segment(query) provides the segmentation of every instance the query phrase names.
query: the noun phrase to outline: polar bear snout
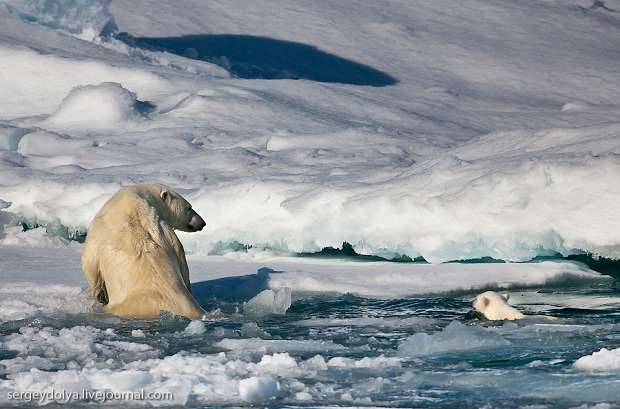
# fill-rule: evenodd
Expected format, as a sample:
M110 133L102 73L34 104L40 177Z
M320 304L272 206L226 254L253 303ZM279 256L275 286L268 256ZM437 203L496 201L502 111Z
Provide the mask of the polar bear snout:
M202 217L195 212L191 219L189 224L188 225L188 231L191 232L201 231L206 225L206 223Z

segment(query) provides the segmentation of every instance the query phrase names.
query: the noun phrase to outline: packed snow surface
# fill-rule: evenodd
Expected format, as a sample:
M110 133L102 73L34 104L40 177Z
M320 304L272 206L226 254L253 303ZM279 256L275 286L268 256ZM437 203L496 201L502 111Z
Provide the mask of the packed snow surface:
M83 233L100 205L122 185L148 180L164 183L182 192L209 223L205 231L182 238L189 252L205 254L226 252L238 244L285 253L310 252L351 242L357 252L390 258L404 255L436 262L484 257L520 261L535 257L585 251L612 258L620 257L620 226L616 213L620 199L619 82L617 73L620 30L613 2L586 4L582 0L490 3L480 0L458 5L447 2L380 4L361 2L354 4L294 2L285 7L271 2L250 5L232 2L137 3L129 1L4 1L0 3L0 90L0 193L10 205L5 211L13 221L62 226L65 230ZM86 42L70 35L90 26L96 33L112 21L117 27L111 34Z

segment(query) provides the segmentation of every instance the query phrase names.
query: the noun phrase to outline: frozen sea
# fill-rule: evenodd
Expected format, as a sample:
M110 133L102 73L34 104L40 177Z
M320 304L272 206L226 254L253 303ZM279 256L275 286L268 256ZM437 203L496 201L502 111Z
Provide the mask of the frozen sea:
M620 0L321 1L155 0L0 0L0 406L40 404L12 399L25 393L98 391L172 393L175 400L109 401L108 406L437 407L611 408L620 405L620 297L613 276L620 278ZM165 183L185 196L208 223L204 232L179 235L187 252L194 294L209 312L208 320L192 322L164 314L155 320L123 320L102 314L86 295L79 257L89 222L105 201L122 186L145 181ZM518 322L482 322L470 313L473 296L488 288L510 294L510 303L531 317ZM73 399L75 408L95 402Z

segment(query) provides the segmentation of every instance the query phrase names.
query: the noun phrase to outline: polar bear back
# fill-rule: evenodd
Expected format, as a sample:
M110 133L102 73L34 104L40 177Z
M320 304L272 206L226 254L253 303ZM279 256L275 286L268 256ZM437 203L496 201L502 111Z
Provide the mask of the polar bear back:
M200 318L204 312L191 296L188 271L183 248L166 217L170 212L162 208L166 204L160 197L163 186L152 184L142 184L121 189L109 200L97 214L89 227L82 262L84 271L94 296L99 300L107 303L105 310L117 315L128 316L158 316L161 309L192 318Z

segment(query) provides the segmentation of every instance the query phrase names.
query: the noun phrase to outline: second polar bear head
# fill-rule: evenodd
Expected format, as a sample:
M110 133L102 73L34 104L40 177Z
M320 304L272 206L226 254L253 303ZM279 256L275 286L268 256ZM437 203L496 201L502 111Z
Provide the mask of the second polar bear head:
M473 306L475 310L484 315L485 318L489 320L511 320L520 319L525 317L521 312L507 303L508 297L504 296L492 291L487 291L477 296L473 302Z
M148 183L145 183L134 186L134 191L152 205L156 207L160 214L172 228L187 232L194 232L202 230L206 224L202 217L193 209L191 204L178 193L163 185Z

